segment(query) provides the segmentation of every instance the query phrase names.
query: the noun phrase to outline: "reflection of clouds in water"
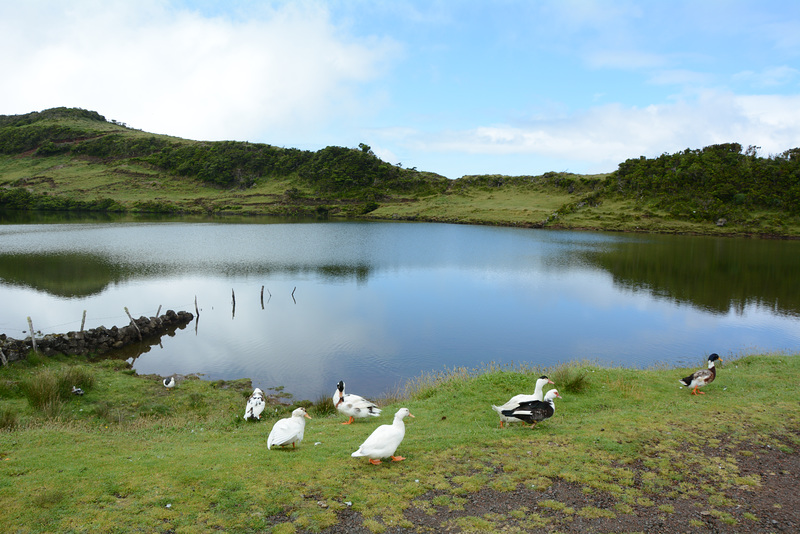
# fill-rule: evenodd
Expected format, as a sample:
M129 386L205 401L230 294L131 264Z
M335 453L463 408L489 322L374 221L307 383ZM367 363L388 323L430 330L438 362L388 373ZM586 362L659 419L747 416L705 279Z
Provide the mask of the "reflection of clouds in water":
M384 303L376 300L368 293L343 286L326 287L312 282L301 285L296 293L297 305L291 299L292 287L275 285L268 292L265 288L265 305L262 311L260 300L260 285L244 286L225 280L205 281L197 333L190 332L191 339L182 340L180 352L170 356L167 360L151 352L137 359L134 367L140 372L165 374L170 372L191 373L202 367L211 376L230 378L252 378L255 386L286 386L287 390L307 394L326 390L336 372L346 372L345 366L354 354L369 354L373 360L380 360L390 344L382 330L380 317ZM236 293L236 315L232 318L231 285Z
M608 272L592 265L580 251L600 249L618 241L647 244L644 239L575 232L554 232L452 225L347 223L277 225L163 224L80 225L80 232L32 232L3 241L1 253L25 245L39 254L84 247L118 263L131 277L106 281L102 293L80 298L58 298L42 291L0 285L0 299L15 305L0 309L0 325L12 337L28 327L24 317L31 315L36 328L52 333L79 329L82 310L87 309L87 328L127 324L126 305L134 317L155 315L157 308L194 312L195 295L200 309L199 324L192 323L136 359L135 366L140 373L175 374L203 373L210 379L251 378L258 387L283 386L298 397L329 395L340 378L364 395L378 395L421 373L459 366L475 367L490 362L554 366L563 361L592 359L634 367L695 361L697 355L713 350L721 354L752 346L780 349L800 346L796 322L775 316L770 308L747 305L742 313L714 313L642 290L621 287ZM236 294L236 315L232 318L231 289ZM265 288L263 310L259 299L262 284Z

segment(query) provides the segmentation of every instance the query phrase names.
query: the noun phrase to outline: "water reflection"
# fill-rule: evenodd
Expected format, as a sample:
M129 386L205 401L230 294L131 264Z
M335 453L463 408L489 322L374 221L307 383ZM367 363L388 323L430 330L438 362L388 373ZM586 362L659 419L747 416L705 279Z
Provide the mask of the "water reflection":
M743 314L747 305L758 305L782 314L800 316L800 292L796 291L797 275L800 271L800 243L793 241L758 240L702 237L649 236L641 238L624 239L609 246L586 252L589 261L612 274L615 284L628 290L648 292L657 298L666 298L678 303L687 303L709 312L724 314L731 312Z
M367 395L377 395L422 372L456 366L519 362L550 366L564 361L590 359L616 365L644 367L658 363L697 364L707 352L727 353L756 348L764 351L800 348L799 296L789 287L800 260L799 242L626 235L413 223L308 222L247 224L203 220L192 224L176 221L82 222L74 220L66 224L0 224L0 300L15 304L0 308L0 331L17 338L25 328L25 316L33 316L36 330L59 332L78 329L83 310L88 310L86 328L127 324L124 306L136 317L154 315L157 308L200 312L194 326L125 354L140 373L179 374L201 373L210 379L252 378L258 387L284 386L296 395L311 398L330 393L338 380L345 379Z

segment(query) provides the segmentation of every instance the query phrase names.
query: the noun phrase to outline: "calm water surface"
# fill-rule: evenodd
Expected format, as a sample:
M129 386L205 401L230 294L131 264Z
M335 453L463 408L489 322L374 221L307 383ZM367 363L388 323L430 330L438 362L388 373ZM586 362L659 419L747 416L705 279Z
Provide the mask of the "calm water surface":
M134 317L155 315L158 308L194 312L196 298L200 318L156 344L125 353L140 374L202 373L206 379L251 378L258 387L283 386L296 397L313 399L332 393L336 382L343 378L351 391L374 397L424 372L490 363L551 366L577 359L630 367L647 367L658 364L698 365L712 351L723 357L748 351L800 351L800 296L796 288L800 262L800 242L673 236L649 236L417 223L342 222L259 222L95 222L0 224L0 332L22 339L30 315L38 332L78 331L83 310L87 311L86 328L127 324L126 306Z

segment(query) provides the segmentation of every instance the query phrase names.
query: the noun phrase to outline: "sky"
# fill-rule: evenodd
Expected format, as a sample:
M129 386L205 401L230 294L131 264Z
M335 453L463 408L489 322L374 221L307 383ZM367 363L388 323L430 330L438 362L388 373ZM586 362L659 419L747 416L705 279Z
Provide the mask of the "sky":
M84 108L144 131L198 140L235 140L312 150L332 145L350 147L365 143L384 161L453 178L475 174L536 175L551 171L587 174L611 172L624 160L731 142L760 147L758 154L766 157L800 146L800 2L789 0L493 0L298 0L294 1L238 0L0 0L0 115L21 114L60 106Z

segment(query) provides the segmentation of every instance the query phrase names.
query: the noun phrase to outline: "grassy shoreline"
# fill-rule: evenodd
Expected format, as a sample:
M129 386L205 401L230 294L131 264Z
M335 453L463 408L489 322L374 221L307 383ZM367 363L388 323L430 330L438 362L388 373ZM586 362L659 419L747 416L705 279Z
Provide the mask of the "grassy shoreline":
M322 401L311 407L304 440L296 450L266 451L266 438L273 423L292 408L276 401L260 423L245 423L241 418L250 381L212 382L186 378L173 390L164 389L157 377L138 376L121 361L107 360L95 363L79 358L37 358L0 369L1 420L6 424L0 435L0 516L10 532L204 532L217 529L232 532L312 532L341 527L342 521L356 518L361 529L378 533L401 529L424 532L434 520L439 530L474 531L500 529L535 530L549 524L557 531L579 521L621 520L655 512L677 523L678 518L661 499L669 496L673 509L691 501L730 529L764 522L740 495L760 491L768 481L744 471L754 448L768 446L784 455L796 455L800 440L800 414L796 401L800 353L727 356L716 380L702 396L691 396L676 380L692 369L668 368L637 370L572 363L553 370L533 367L466 369L419 377L380 401L385 413L378 419L348 425ZM564 399L556 402L556 415L533 430L518 425L501 430L490 405L532 388L534 378L544 371L553 378ZM399 451L407 461L373 466L349 456L377 424L386 424L401 405L415 413ZM23 391L45 373L59 374L68 371L87 381L85 396L70 396L51 412L33 407ZM526 500L501 513L470 514L475 496L488 491L500 497L525 492ZM587 500L581 508L552 498L551 490L565 483L582 490ZM597 494L603 495L605 506L596 505Z

